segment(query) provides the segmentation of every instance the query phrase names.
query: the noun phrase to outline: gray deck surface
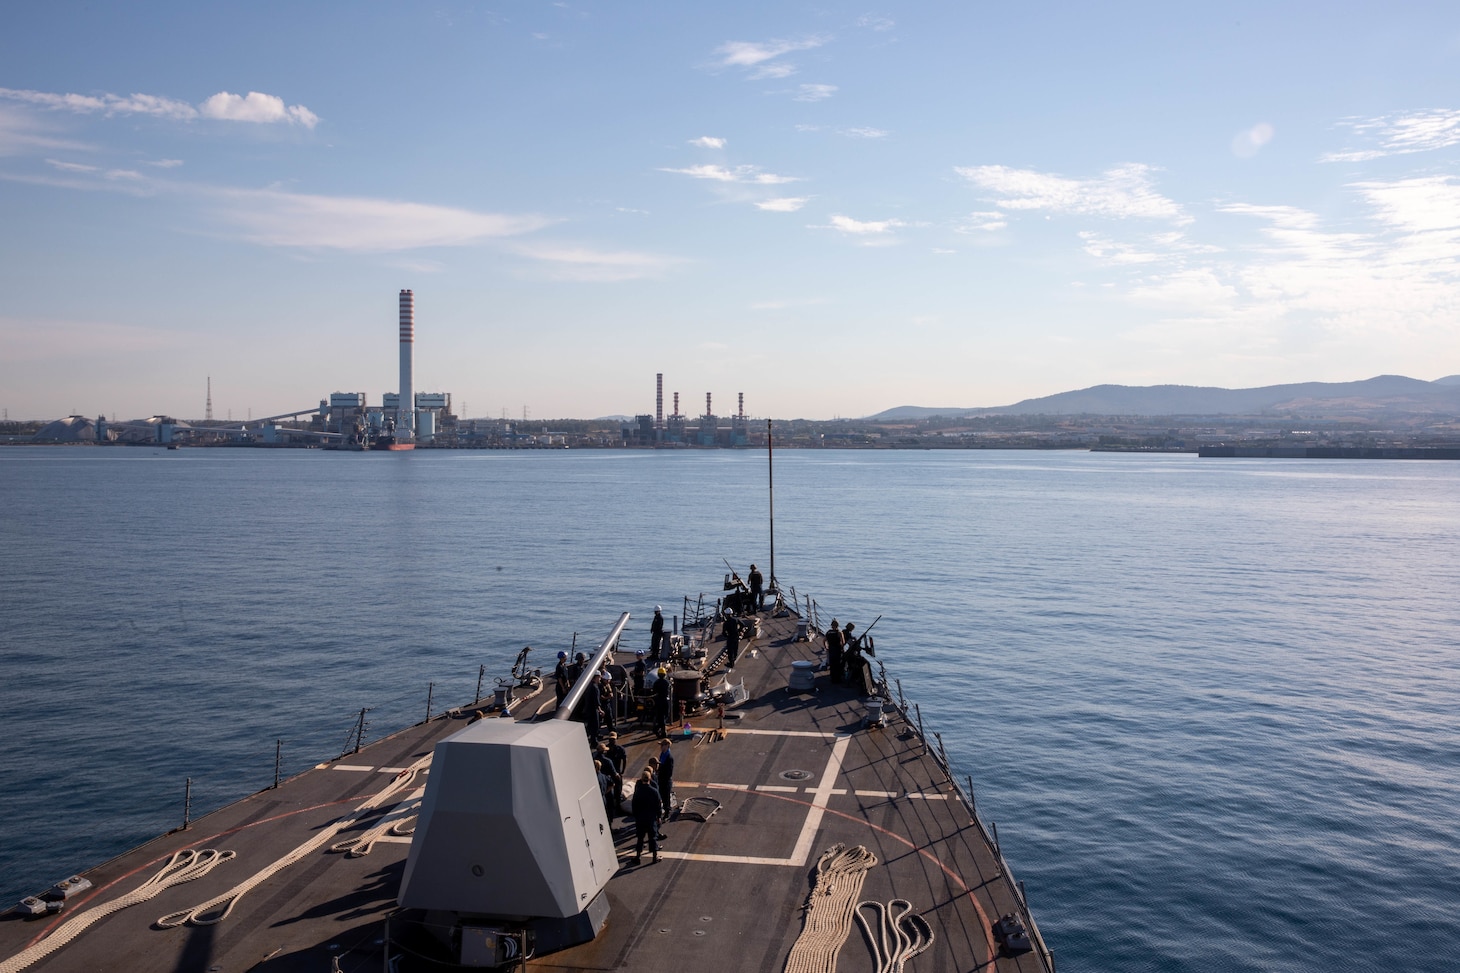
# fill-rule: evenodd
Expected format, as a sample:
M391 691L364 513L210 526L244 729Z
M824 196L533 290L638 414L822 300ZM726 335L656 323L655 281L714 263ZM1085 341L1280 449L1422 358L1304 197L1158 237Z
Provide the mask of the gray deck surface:
M676 740L676 796L713 798L723 805L709 821L672 820L660 863L632 866L632 822L617 817L621 869L606 887L611 909L606 927L592 943L533 959L528 968L545 971L782 971L797 936L817 860L832 844L863 845L879 859L865 880L861 900L907 899L935 930L933 948L908 962L908 971L1043 971L1038 952L999 959L989 923L1017 909L1016 895L980 829L917 734L895 711L884 729L863 729L861 697L818 674L816 694L792 695L785 689L793 660L815 658L814 644L792 642L796 619L763 617L763 636L743 651L733 679L744 679L752 698L733 712L723 741L699 732L715 725L714 715L694 718L695 738ZM143 884L179 849L226 848L239 855L200 879L108 916L27 969L41 971L329 971L334 959L344 971L382 970L382 920L392 912L408 846L404 838L382 842L361 858L317 849L258 884L216 925L153 929L156 918L203 903L237 885L344 817L465 723L462 717L442 716L224 808L83 874L95 885L56 916L23 919L13 912L0 916L0 960L13 956L76 917ZM646 724L630 722L619 734L629 753L629 780L657 750ZM855 925L839 954L839 972L876 971L871 950ZM334 840L360 834L412 790L407 790ZM544 696L518 706L518 718L528 718ZM896 670L896 647L882 647L891 669Z

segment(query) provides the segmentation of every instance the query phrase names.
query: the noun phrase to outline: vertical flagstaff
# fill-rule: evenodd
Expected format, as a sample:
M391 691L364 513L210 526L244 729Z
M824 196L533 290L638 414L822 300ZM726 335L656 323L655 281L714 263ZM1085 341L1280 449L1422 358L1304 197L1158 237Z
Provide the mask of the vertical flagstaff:
M778 590L776 579L774 556L774 518L773 477L773 443L772 420L768 418L767 423L768 482L770 541L770 581L772 590Z

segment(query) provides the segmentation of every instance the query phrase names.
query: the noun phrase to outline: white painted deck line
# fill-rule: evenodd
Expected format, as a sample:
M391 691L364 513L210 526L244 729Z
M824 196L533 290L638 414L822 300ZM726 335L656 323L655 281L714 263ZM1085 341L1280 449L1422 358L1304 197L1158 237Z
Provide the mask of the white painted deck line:
M825 771L817 788L813 793L811 806L791 858L796 867L803 867L811 855L815 838L851 739L851 735L839 735L836 739Z
M948 799L948 795L939 793L913 792L909 792L907 797L911 799L934 800L944 800Z
M335 770L354 772L371 772L395 774L401 773L408 768L396 767L380 767L361 765L334 764L329 766Z
M830 797L838 793L845 794L846 790L833 787L851 739L850 735L837 735L819 786L811 794L811 804L791 855L787 858L776 858L688 853L661 850L660 857L690 861L778 866L805 867L814 846L814 841ZM749 791L751 785L710 783L704 786L714 789ZM799 733L792 734L778 734L825 737L824 733ZM778 731L756 731L774 734ZM770 786L757 789L770 791Z
M860 797L870 797L891 798L899 796L899 792L876 790L854 790L854 795Z
M760 785L755 785L754 790L770 792L791 793L798 793L802 788L795 786L762 784Z
M817 731L799 731L727 727L728 732L737 735L759 735L793 737L801 737L825 739L835 739L837 734Z

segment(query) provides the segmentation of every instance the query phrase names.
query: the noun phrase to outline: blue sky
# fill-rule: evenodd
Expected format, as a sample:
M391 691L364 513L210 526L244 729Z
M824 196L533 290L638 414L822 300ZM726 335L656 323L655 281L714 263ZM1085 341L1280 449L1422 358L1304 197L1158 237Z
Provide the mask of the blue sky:
M7 4L0 52L0 403L12 418L86 414L202 416L208 376L218 418L306 407L331 391L366 391L372 403L396 387L396 292L412 287L417 302L416 389L447 391L472 416L582 417L651 411L656 371L687 413L731 411L740 391L752 416L856 417L896 405L989 406L1100 383L1246 386L1399 373L1432 380L1460 369L1460 7L1436 4L813 4L785 3L181 4L98 5L51 2Z

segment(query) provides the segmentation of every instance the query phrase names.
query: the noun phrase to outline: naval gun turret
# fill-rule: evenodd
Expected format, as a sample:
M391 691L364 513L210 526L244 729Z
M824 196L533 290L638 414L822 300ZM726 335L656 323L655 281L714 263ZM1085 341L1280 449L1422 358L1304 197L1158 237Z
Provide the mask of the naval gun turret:
M476 721L437 745L397 900L403 910L425 910L422 928L433 930L439 946L451 954L451 961L468 966L496 966L533 953L546 953L594 939L608 918L608 900L602 891L618 866L612 834L583 725L569 721L521 723L505 718ZM403 933L410 926L403 915L392 921L392 934Z
M462 966L497 967L593 940L605 925L610 907L604 889L619 865L584 725L568 720L602 664L609 659L631 615L624 613L584 666L551 721L480 720L437 743L397 900L402 910L387 921L388 958L392 945Z

